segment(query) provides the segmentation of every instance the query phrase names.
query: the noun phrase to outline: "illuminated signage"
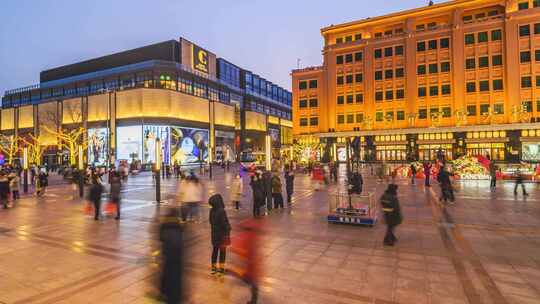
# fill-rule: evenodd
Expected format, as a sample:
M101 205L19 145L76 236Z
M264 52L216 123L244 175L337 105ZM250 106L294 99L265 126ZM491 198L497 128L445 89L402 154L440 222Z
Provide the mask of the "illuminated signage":
M208 51L205 50L195 45L192 45L192 49L193 53L192 52L193 64L193 68L197 70L202 72L207 73L209 72Z

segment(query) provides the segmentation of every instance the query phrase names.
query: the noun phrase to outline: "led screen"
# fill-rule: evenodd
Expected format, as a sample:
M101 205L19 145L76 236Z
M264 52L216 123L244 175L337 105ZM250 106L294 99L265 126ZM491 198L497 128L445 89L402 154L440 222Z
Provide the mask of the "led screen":
M190 128L178 127L175 126L170 128L170 143L171 163L188 164L197 163L202 157L202 160L207 160L208 154L209 135L208 130Z
M108 128L92 128L88 130L88 163L95 166L100 166L105 165L107 161L108 147Z

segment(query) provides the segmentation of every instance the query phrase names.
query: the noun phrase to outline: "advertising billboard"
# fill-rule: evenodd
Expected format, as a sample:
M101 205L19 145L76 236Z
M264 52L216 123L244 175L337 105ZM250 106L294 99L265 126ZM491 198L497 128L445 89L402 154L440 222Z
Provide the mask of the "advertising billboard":
M527 142L522 144L522 160L527 161L540 161L540 143L535 143Z
M117 160L128 160L129 163L133 160L141 160L142 156L142 128L141 124L136 126L123 126L117 128Z
M108 128L89 128L88 131L88 163L95 166L101 166L106 165L108 157Z
M170 138L170 126L145 125L143 127L143 145L142 143L143 159L142 157L144 163L154 163L156 158L156 140L158 137L161 141L162 147L162 159L165 163L169 163L170 150L170 146L169 142Z
M205 162L208 157L209 135L208 130L172 126L170 130L170 145L171 163L178 163L182 165L197 163L201 159Z

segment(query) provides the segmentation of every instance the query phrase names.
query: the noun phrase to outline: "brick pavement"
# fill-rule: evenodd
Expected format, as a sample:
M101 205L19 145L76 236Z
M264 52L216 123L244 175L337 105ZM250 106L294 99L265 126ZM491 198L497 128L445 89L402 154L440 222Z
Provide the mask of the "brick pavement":
M422 185L410 186L406 180L398 180L400 198L405 222L397 229L398 245L390 248L383 246L384 225L379 223L373 228L331 224L326 223L328 192L336 189L334 185L323 191L314 191L308 178L297 174L295 202L292 210L273 212L265 218L267 230L261 248L264 275L261 286L261 303L540 303L540 189L535 185L527 185L531 194L528 198L514 197L511 184L502 182L496 192L489 191L488 181L471 181L458 183L457 204L445 208L437 202L438 186L426 190ZM53 186L43 199L25 198L13 209L0 211L0 303L159 303L154 299L159 259L154 256L159 245L155 236L158 208L152 203L154 192L151 178L145 175L130 179L125 191L123 219L118 222L109 217L97 222L82 213L83 203L70 186ZM232 274L218 280L209 274L210 241L208 223L204 220L187 226L189 254L185 275L189 278L189 303L245 303L249 295L247 287ZM216 169L214 181L204 180L208 193L219 192L228 197L227 185L233 176ZM249 187L246 179L244 207L241 211L228 210L234 233L239 223L250 216ZM365 175L365 190L376 192L377 198L386 186ZM164 196L174 202L176 180L163 181ZM239 266L240 260L229 253L230 267Z

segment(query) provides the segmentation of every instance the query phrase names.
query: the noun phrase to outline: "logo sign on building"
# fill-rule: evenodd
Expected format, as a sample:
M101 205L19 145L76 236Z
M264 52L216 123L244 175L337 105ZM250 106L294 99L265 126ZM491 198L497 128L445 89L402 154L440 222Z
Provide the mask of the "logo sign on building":
M209 72L208 51L205 50L193 44L192 47L193 68L199 71L204 73L208 73Z

